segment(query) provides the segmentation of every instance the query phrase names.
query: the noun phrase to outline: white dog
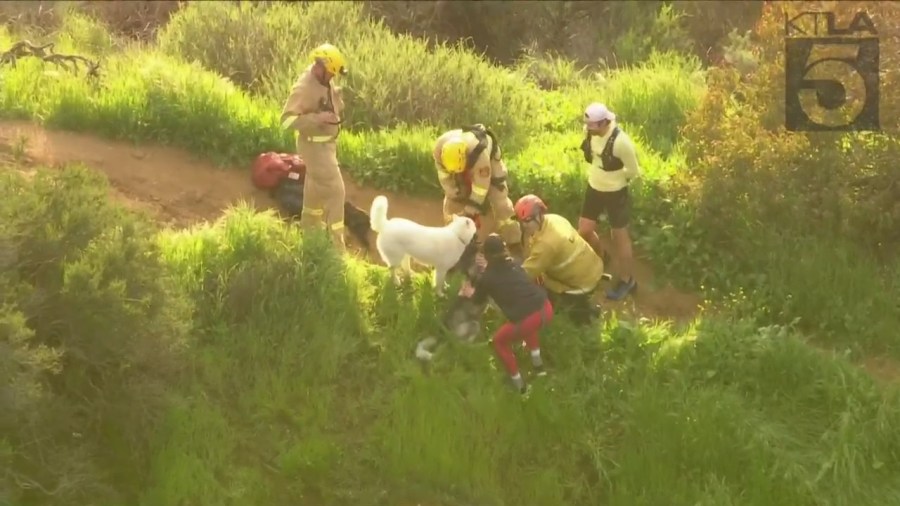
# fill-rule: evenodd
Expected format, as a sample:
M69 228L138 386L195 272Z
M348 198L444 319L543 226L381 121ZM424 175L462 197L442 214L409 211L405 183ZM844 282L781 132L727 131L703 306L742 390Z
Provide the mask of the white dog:
M395 281L399 282L398 271L402 268L407 274L411 274L410 258L422 264L435 268L434 286L437 294L443 294L448 271L455 266L476 234L476 225L472 219L455 215L450 223L442 227L428 227L400 217L387 218L388 201L385 196L379 195L373 200L370 211L372 230L377 233L376 247L383 261L391 268Z

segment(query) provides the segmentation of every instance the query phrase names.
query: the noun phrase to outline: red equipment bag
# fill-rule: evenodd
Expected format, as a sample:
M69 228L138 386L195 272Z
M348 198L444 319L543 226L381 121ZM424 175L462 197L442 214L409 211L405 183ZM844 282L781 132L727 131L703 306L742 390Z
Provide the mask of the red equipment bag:
M306 167L303 161L299 156L273 152L268 152L258 155L251 168L251 180L255 187L262 190L273 190L278 187L282 180L286 178L297 180L302 182L305 178Z

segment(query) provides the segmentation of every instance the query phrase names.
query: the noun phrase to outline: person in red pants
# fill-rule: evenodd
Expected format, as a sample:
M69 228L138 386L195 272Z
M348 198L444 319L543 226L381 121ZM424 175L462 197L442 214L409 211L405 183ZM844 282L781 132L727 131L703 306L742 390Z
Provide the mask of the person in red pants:
M496 234L490 234L485 240L483 247L484 257L486 264L483 271L473 286L467 281L460 290L460 296L472 297L475 304L483 304L488 296L494 301L508 321L497 330L493 338L493 345L514 385L523 394L526 390L526 385L520 373L512 345L523 341L530 351L533 366L538 375L545 375L540 352L539 331L553 319L554 311L551 303L544 289L532 281L522 267L511 258L501 237Z

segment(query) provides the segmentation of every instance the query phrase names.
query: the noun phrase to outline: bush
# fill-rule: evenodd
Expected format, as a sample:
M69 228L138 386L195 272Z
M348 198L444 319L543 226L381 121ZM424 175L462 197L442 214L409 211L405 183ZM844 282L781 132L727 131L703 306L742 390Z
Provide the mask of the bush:
M755 36L762 42L755 50L759 63L755 73L742 75L736 68L710 70L707 93L698 108L690 113L683 129L686 170L678 174L675 189L679 199L696 202L693 210L682 213L690 222L672 222L675 228L667 234L691 237L690 249L700 252L684 272L699 284L727 293L741 286L754 298L754 313L765 321L788 321L799 317L805 327L828 340L845 342L867 350L898 350L894 333L886 330L900 323L900 310L885 301L898 298L891 280L900 246L895 230L900 218L893 165L886 161L900 156L900 143L888 133L898 127L895 113L885 118L885 133L843 133L787 132L783 126L784 68L780 34L783 12L769 9L765 14ZM878 27L883 34L899 28L886 22ZM882 112L897 109L891 100L882 103ZM662 233L653 238L659 245L668 241ZM881 4L872 4L871 13L885 9ZM881 65L897 65L896 58Z
M757 36L765 42L759 49L760 66L753 75L741 82L733 69L721 69L712 74L716 91L707 95L700 108L692 112L684 128L685 145L690 171L685 173L703 181L703 213L716 221L724 205L747 222L778 223L781 228L803 231L818 230L827 235L838 233L875 249L880 246L887 253L897 246L893 232L900 217L893 205L890 164L885 162L900 153L900 143L888 133L900 128L896 114L885 113L900 103L882 102L885 133L824 133L786 132L782 124L784 88L783 49L773 36L780 28L781 12L767 11ZM753 199L742 199L741 195L753 195ZM882 26L887 34L894 28ZM720 227L729 228L728 224L720 222Z
M144 482L144 469L153 450L148 446L165 405L165 390L171 387L190 314L184 301L170 283L153 244L153 229L143 220L135 218L106 200L109 189L106 180L85 168L69 167L56 174L40 171L30 182L17 172L5 172L0 180L0 189L7 197L0 207L3 235L0 239L6 264L0 286L6 287L0 338L11 354L2 368L10 375L10 360L21 365L11 384L15 409L2 418L4 439L14 474L3 477L14 482L10 489L17 504L67 504L103 499L111 501L127 500ZM50 462L41 455L54 455Z
M197 62L229 79L239 86L249 90L258 91L272 72L278 72L280 67L290 64L292 56L296 57L297 47L292 46L290 33L296 31L303 33L303 27L295 24L284 25L294 20L295 16L286 15L297 11L298 7L292 7L290 11L281 6L275 7L282 15L269 18L280 25L273 25L259 15L260 10L249 3L210 2L201 4L189 4L166 23L157 35L158 47L164 54L190 62ZM196 37L199 32L207 35L203 37Z

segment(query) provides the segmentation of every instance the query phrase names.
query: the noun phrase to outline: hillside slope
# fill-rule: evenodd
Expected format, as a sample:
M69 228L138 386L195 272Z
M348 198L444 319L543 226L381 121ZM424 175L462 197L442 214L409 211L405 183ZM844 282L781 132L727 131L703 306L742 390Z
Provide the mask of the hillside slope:
M136 207L150 211L158 221L180 227L218 219L228 207L244 200L259 210L273 209L273 202L265 193L254 188L250 183L247 169L223 170L180 150L155 146L134 146L70 132L47 130L31 122L0 122L0 145L7 146L5 151L20 150L34 164L53 165L80 162L104 172L119 195ZM651 267L638 258L636 272L641 288L632 300L615 303L604 301L604 305L641 317L687 321L697 314L701 300L699 296L681 292L670 286L655 286ZM346 175L347 199L367 211L375 195L384 194L390 198L391 215L409 218L428 225L442 225L440 200L419 198L368 188L355 183ZM376 252L372 250L367 257L371 262L382 263Z
M65 384L77 387L81 361L119 375L132 388L152 380L160 385L129 400L141 417L131 421L118 403L102 404L104 416L87 424L78 417L45 418L37 425L1 426L13 474L1 476L16 506L78 504L292 505L299 502L328 505L535 505L608 504L618 506L672 504L797 506L894 504L900 495L899 390L880 386L841 357L829 357L810 348L789 327L765 327L728 315L704 315L688 327L610 320L592 332L580 332L561 318L544 333L542 345L551 373L524 399L507 386L489 347L448 345L424 371L410 355L417 339L434 333L442 306L419 276L413 290L395 290L386 270L351 257L337 258L326 242L303 237L275 217L239 205L214 223L161 231L157 237L102 198L110 189L87 168L69 167L34 171L31 184L19 179L16 171L0 171L2 189L18 196L2 202L2 244L15 245L20 262L0 278L0 284L16 280L21 288L0 315L7 331L16 314L31 315L36 342L63 346ZM29 468L34 429L56 440L56 450L87 440L97 446L97 456L69 451L56 468ZM144 342L123 339L123 333L141 335L143 327L183 332L184 348L157 364L137 362L163 334ZM143 294L161 282L172 283L168 295L145 309ZM55 387L51 394L82 405L82 391ZM62 276L28 277L34 262ZM35 307L29 293L59 294ZM101 383L101 394L118 391L116 383ZM148 405L146 395L154 391L160 404Z

